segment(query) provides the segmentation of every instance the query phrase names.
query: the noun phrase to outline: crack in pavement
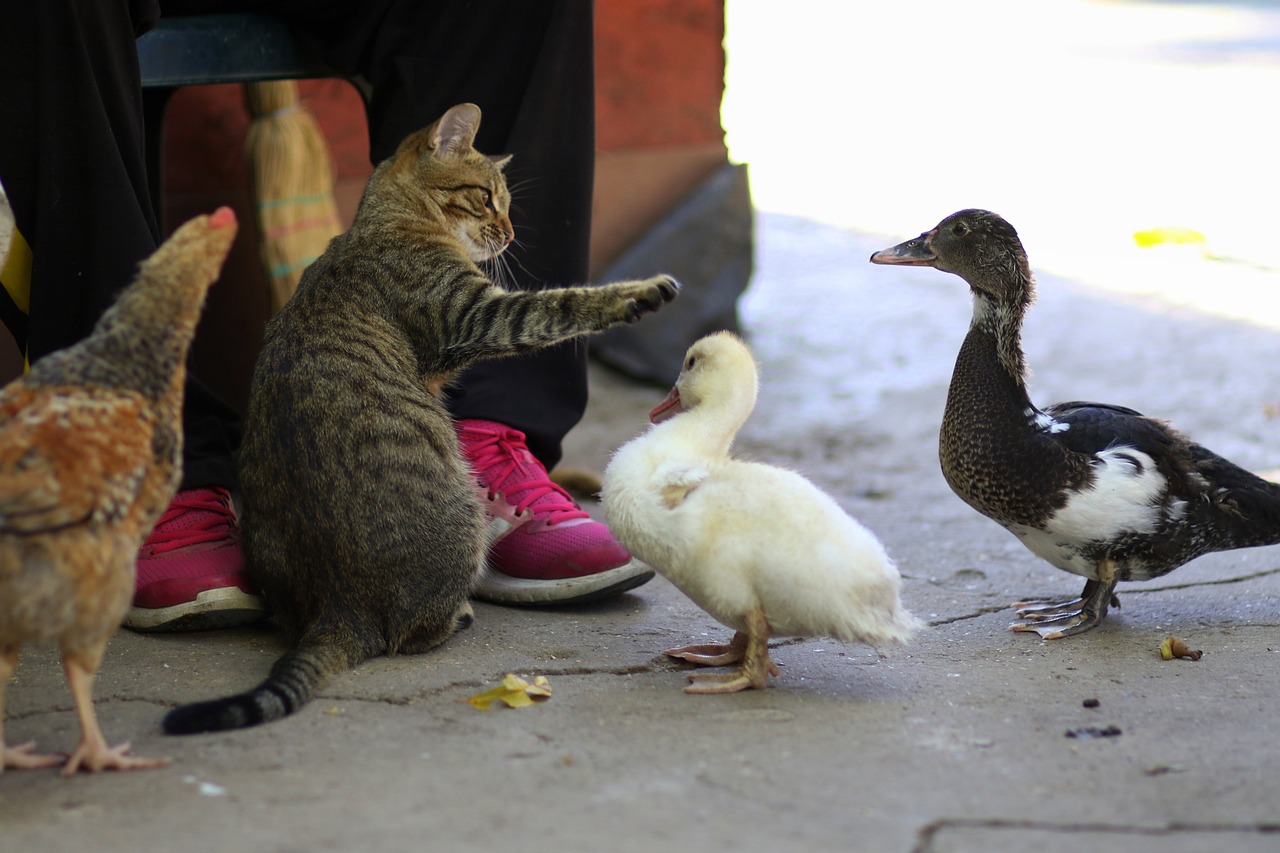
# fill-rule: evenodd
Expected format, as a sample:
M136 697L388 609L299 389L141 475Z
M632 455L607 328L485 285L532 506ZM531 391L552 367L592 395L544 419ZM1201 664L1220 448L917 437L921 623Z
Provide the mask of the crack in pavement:
M1199 581L1155 587L1126 587L1116 592L1126 595L1144 593L1153 593L1209 586L1240 583L1280 574L1280 568L1272 568L1236 577ZM1013 603L1004 603L984 606L958 615L927 621L928 627L936 627L976 618L992 613L1012 609Z
M471 690L489 688L502 681L509 670L491 675L488 679L468 679L453 681L438 686L424 688L411 694L400 696L377 696L333 693L324 691L316 693L315 700L358 702L407 706L419 700L431 698L459 689ZM591 667L569 667L557 669L528 670L527 675L541 675L549 678L589 675L606 675L623 676L648 673L656 671L653 664L595 668Z
M1149 587L1127 588L1122 591L1127 594L1140 593L1150 593L1206 586L1231 584L1243 582L1273 575L1280 574L1280 568L1274 568L1236 577L1194 582L1156 587Z
M918 831L912 853L935 853L934 844L940 834L948 830L978 829L982 830L1043 832L1069 834L1074 833L1104 833L1120 835L1160 836L1182 834L1232 833L1237 834L1280 835L1280 822L1236 823L1213 823L1197 824L1176 822L1162 825L1089 823L1058 823L1045 821L993 818L942 818L928 823Z
M954 623L980 617L980 616L1003 611L1011 609L1012 605L1007 603L996 605L988 605L973 611L950 617L931 620L926 623L928 627L935 627Z
M316 692L311 701L338 701L407 706L418 700L432 697L458 689L476 689L488 687L501 680L506 671L492 676L489 680L479 679L469 679L453 681L436 687L425 688L412 694L400 696L375 696L333 692L322 689ZM624 676L650 673L658 670L654 663L613 667L569 667L557 669L541 669L533 674L557 677L592 675L607 675ZM189 703L181 701L143 697L108 695L94 698L95 706L116 702L142 702L166 708L176 707ZM58 704L5 715L7 720L19 720L46 714L75 712L75 704Z
M16 712L9 711L5 716L5 721L21 720L42 715L58 713L73 713L77 711L76 706L72 704L60 704ZM114 695L94 697L93 704L96 709L104 704L122 703L142 703L167 707L174 707L177 703L151 698Z

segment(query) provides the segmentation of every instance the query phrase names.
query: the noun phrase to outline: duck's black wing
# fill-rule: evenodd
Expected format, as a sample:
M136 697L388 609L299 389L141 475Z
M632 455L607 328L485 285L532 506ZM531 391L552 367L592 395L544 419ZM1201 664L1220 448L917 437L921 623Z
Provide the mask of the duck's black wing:
M1280 485L1265 480L1191 440L1163 422L1122 406L1080 401L1055 404L1044 412L1065 427L1052 435L1066 449L1090 455L1111 448L1131 447L1151 457L1169 482L1168 498L1188 501L1189 517L1198 519L1202 534L1216 541L1208 550L1280 543Z
M1162 421L1145 416L1136 410L1116 405L1084 401L1073 401L1051 405L1043 411L1059 426L1050 428L1049 433L1064 448L1077 453L1092 454L1118 447L1131 447L1144 453L1161 463L1162 457L1172 461L1178 457L1190 463L1190 441Z

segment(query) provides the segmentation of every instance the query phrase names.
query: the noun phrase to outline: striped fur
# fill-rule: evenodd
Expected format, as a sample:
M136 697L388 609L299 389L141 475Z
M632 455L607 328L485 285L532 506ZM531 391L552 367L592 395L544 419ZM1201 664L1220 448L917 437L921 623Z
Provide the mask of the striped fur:
M637 319L675 297L679 286L668 276L598 286L507 292L476 265L499 255L513 239L503 164L471 148L481 113L472 105L459 105L431 126L409 137L372 175L350 231L336 238L304 275L295 295L270 322L254 374L240 459L245 549L251 576L260 586L294 650L282 656L262 685L242 695L174 709L165 719L166 732L180 734L237 728L277 719L298 710L329 677L376 655L424 652L472 620L468 596L483 567L485 519L441 396L452 376L477 359L517 354Z

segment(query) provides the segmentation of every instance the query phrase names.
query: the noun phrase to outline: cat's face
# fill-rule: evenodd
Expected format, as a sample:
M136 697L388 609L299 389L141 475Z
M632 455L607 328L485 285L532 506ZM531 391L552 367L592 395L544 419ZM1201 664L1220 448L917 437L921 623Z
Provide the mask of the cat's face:
M452 171L457 182L441 187L444 197L441 208L448 220L450 228L463 244L471 260L475 262L487 261L501 254L514 241L514 231L509 215L510 197L501 168L509 158L496 162L472 150Z
M469 258L477 263L489 260L501 254L514 241L514 231L509 215L510 197L503 171L510 157L489 157L475 150L473 143L480 121L480 109L473 104L462 104L452 108L433 124L407 138L397 151L390 173L407 180L412 192L426 191L443 220L442 225L461 243Z

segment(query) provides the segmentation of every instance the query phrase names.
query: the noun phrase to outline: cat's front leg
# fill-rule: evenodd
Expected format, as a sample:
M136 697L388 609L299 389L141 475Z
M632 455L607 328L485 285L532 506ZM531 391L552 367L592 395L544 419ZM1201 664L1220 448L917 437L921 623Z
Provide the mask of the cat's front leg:
M470 299L471 311L453 322L454 328L465 332L443 349L441 362L436 372L442 373L459 369L477 359L512 355L567 340L581 335L601 332L624 322L633 322L676 298L680 285L670 276L661 275L643 280L618 282L599 286L568 287L536 291L504 291L491 286L483 297Z
M661 274L648 279L611 283L598 288L602 293L614 296L615 300L611 306L612 313L605 312L608 324L620 322L633 323L646 314L658 310L661 306L674 300L679 293L680 285L672 276Z

